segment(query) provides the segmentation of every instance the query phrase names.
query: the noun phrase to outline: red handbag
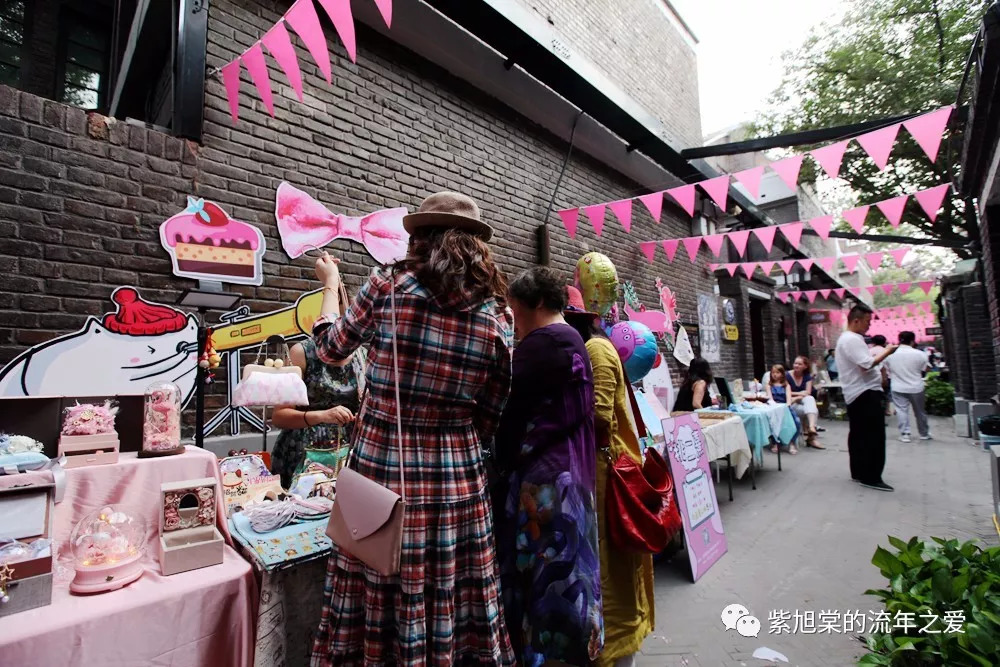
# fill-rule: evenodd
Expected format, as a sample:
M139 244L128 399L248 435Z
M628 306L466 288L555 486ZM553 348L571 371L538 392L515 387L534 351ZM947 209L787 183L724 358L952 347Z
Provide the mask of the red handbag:
M628 453L623 453L615 460L609 461L606 495L606 521L609 538L615 547L625 551L645 553L659 553L664 550L683 525L674 493L673 481L667 464L660 453L651 447L645 450L645 460L641 466ZM635 400L629 387L629 393L638 425L644 430Z

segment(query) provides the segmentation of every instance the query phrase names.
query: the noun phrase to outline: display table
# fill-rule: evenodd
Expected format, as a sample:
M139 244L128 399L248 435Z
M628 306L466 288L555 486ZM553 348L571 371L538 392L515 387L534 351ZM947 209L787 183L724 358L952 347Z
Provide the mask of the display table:
M755 459L759 464L763 465L763 448L771 444L772 439L782 445L789 445L795 437L798 431L793 414L788 405L781 404L752 403L750 407L737 406L733 412L741 417L748 443L753 447ZM779 453L779 471L781 466ZM713 409L709 408L702 410L707 411Z
M190 447L180 456L138 460L135 454L122 453L118 464L67 469L65 496L55 507L52 536L55 554L53 604L0 619L0 653L3 664L76 666L105 665L202 665L243 667L253 663L253 631L257 596L251 566L227 544L223 564L165 577L160 574L158 555L160 484L204 477L219 477L217 459L212 453ZM147 520L148 536L143 577L119 590L87 596L71 595L67 588L73 573L69 536L76 523L91 511L110 504L119 505ZM230 540L220 508L219 530Z
M734 468L737 478L741 478L748 469L751 471L752 488L756 489L752 455L746 433L741 419L734 414L731 418L723 419L702 420L702 431L705 437L707 452L709 460L716 461L725 458L728 466L727 479L730 503L733 501L733 480Z

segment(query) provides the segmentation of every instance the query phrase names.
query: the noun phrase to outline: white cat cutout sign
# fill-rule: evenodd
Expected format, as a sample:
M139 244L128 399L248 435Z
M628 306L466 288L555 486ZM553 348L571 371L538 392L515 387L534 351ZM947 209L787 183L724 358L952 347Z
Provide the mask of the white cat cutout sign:
M193 395L197 373L197 325L195 317L168 306L143 300L135 287L125 286L116 289L110 297L118 310L99 318L90 316L78 331L55 338L26 350L0 370L0 396L86 396L143 394L147 386L158 381L172 382L180 386L185 403Z

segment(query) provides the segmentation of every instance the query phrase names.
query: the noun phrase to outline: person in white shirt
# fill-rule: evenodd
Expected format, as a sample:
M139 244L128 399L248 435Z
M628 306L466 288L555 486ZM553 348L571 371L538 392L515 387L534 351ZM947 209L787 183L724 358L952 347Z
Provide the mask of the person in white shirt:
M852 479L869 488L885 491L893 491L893 487L881 480L884 467L886 435L883 408L883 397L882 376L879 365L896 350L896 345L888 345L878 356L873 356L864 340L864 333L869 329L873 313L868 307L858 303L848 313L848 329L842 333L837 342L835 356L849 419L848 447Z
M911 434L909 418L909 407L913 408L919 434L921 440L931 440L926 412L924 406L924 386L923 373L929 366L928 354L913 347L915 340L915 333L903 330L899 335L900 345L895 354L886 360L885 364L892 378L891 397L896 409L901 442L911 443Z

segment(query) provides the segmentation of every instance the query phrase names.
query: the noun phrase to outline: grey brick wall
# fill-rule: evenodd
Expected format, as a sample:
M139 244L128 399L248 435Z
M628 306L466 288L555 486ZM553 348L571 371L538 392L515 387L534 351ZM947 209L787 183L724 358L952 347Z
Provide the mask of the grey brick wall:
M1000 299L998 295L1000 275L1000 221L1000 207L986 207L985 214L981 216L980 229L980 238L982 242L982 260L991 333L993 344L995 377L1000 377Z
M204 141L201 146L142 128L109 120L0 86L0 266L8 277L0 287L0 363L5 363L25 348L78 328L86 317L110 310L109 292L123 284L138 285L145 297L170 303L193 282L172 277L169 258L158 243L158 225L184 207L187 194L218 201L234 218L257 224L268 240L262 288L233 287L255 313L291 304L302 291L316 287L309 259L289 260L280 249L273 215L275 190L283 179L310 193L333 210L355 214L401 205L414 209L426 194L449 187L475 196L497 233L494 248L503 267L511 274L534 264L535 228L540 223L567 146L492 99L372 32L359 28L358 65L350 64L340 46L331 41L336 80L328 86L303 50L306 101L299 104L280 70L271 69L278 117L266 115L245 71L240 123L232 126L220 79L208 81ZM675 292L683 319L696 321L697 292L711 292L713 281L700 261L694 266L681 257L671 266L660 255L655 265L649 265L635 244L641 240L688 235L687 216L666 210L659 225L638 205L631 235L625 233L609 212L603 238L597 239L584 219L576 240L569 239L554 214L550 222L553 265L570 275L579 255L598 249L613 258L622 280L632 280L648 308L659 307L654 282L660 276ZM210 4L209 67L222 65L257 40L285 8L281 3L215 0ZM558 207L637 195L638 185L577 153L571 162L555 202ZM352 292L374 263L358 244L338 240L331 248L340 256ZM681 368L670 358L677 379Z

